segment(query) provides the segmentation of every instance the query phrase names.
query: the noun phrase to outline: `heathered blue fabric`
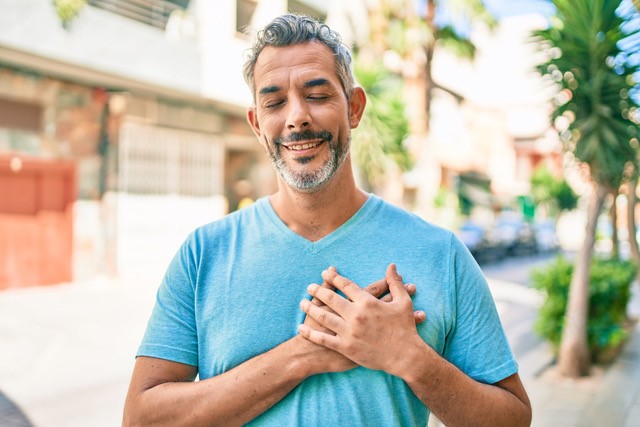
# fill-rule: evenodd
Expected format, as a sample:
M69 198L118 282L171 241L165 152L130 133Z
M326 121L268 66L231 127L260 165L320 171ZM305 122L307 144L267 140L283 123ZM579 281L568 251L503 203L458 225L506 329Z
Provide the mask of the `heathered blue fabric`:
M321 272L330 266L362 286L384 277L387 265L394 261L404 280L415 284L414 307L425 311L428 319L418 326L419 334L429 345L472 378L485 383L493 383L517 372L517 366L503 331L491 294L478 266L466 248L451 232L429 224L418 217L391 205L371 194L363 207L339 229L317 242L311 242L292 232L279 218L265 197L253 205L194 231L187 239L171 263L158 292L157 301L138 355L166 359L198 367L200 380L222 373L294 336L305 315L298 306L301 298L309 298L305 288L311 283L321 283ZM359 367L346 372L315 375L307 379L276 405L253 421L254 425L281 426L297 425L312 426L426 426L429 411L401 379L382 372Z

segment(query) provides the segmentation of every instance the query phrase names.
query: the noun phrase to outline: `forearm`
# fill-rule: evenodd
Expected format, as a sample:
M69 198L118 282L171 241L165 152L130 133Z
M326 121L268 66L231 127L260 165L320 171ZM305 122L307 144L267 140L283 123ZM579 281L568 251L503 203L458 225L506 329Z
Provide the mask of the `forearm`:
M220 375L196 382L164 382L142 391L135 396L129 396L125 410L124 425L165 425L170 426L241 425L255 418L280 400L308 376L306 355L292 339L263 354L255 357Z
M501 387L501 382L497 385L485 384L475 381L455 366L444 359L426 344L425 342L415 344L414 351L410 351L405 370L399 374L422 402L448 427L480 425L503 426L529 426L531 421L531 411L526 393L517 379L507 379L510 390Z

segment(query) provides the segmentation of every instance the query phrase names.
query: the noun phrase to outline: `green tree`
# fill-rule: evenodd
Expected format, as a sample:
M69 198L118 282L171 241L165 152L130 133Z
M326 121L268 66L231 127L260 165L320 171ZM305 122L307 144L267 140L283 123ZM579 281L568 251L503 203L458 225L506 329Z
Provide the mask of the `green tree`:
M480 21L492 29L497 22L492 15L488 13L481 0L389 0L378 0L375 7L369 8L369 18L371 31L370 46L362 46L361 54L387 59L391 66L392 71L400 75L404 82L404 100L407 105L407 114L409 118L409 135L414 142L410 149L417 163L432 167L430 159L432 152L426 149L424 142L428 134L433 90L438 87L432 78L432 63L435 51L442 48L454 53L461 57L471 59L475 56L476 49L468 34L458 28L469 28ZM428 193L417 197L415 201L432 199L435 188L430 188L423 183L415 190ZM452 18L448 23L443 23L435 17L444 12L444 7ZM454 26L451 22L462 24Z
M54 7L63 27L68 30L72 22L80 13L82 9L86 6L87 0L53 0Z
M635 215L637 200L636 194L640 172L638 168L634 168L630 166L627 171L628 181L623 191L627 199L627 228L628 242L630 246L632 259L640 266L640 249L636 235L636 220ZM627 9L622 13L626 20L625 25L631 26L640 27L640 0L633 0L633 6L629 5ZM636 66L640 66L640 36L633 38L625 47L629 55L628 61ZM640 88L636 85L635 92L635 97L640 97ZM640 111L636 110L636 118L640 119ZM637 137L634 144L640 144ZM637 279L640 281L640 268ZM630 96L634 96L633 91Z
M537 206L541 204L547 206L550 214L555 217L559 216L561 212L575 209L577 205L578 197L564 178L558 178L554 176L548 168L544 166L540 166L534 170L530 180L532 197Z
M561 375L573 377L587 375L591 366L586 332L589 288L589 267L592 256L597 222L605 196L621 185L624 170L627 165L637 166L636 151L639 126L635 117L638 105L629 95L635 83L632 76L638 67L632 67L621 51L620 41L634 35L632 30L621 28L624 21L617 12L622 0L551 0L557 9L549 28L535 33L549 59L540 66L541 73L551 78L559 88L555 101L554 120L565 148L589 170L593 189L587 215L586 235L575 262L571 282L558 364Z
M413 162L410 154L407 150L404 143L408 133L408 120L406 116L400 90L402 82L399 78L388 71L379 63L374 62L356 61L354 73L359 84L365 90L368 100L362 120L358 128L353 134L353 151L354 159L359 168L363 184L368 190L372 190L381 185L389 170L396 167L403 172L412 167Z
M444 48L462 58L471 59L475 58L476 48L469 36L459 31L450 23L438 26L435 18L445 5L451 12L454 21L470 25L477 22L483 23L493 29L497 24L496 20L487 10L481 0L449 0L445 1L439 0L427 0L419 3L424 3L424 15L420 14L421 18L420 23L426 30L426 36L423 40L421 47L425 53L424 76L426 84L425 103L426 124L428 132L432 94L435 85L432 78L432 61L437 48Z
M436 49L443 48L463 58L474 59L476 48L468 34L457 29L451 21L458 23L460 28L469 27L475 23L481 22L493 29L497 23L495 19L487 10L481 0L386 0L379 0L379 7L371 10L370 14L371 26L374 30L371 38L374 51L379 55L389 51L394 52L402 59L402 68L398 70L411 85L410 90L419 89L424 91L421 108L423 112L418 131L424 134L428 133L432 91L436 85L432 78L432 62ZM446 8L451 18L450 22L440 23L436 18Z

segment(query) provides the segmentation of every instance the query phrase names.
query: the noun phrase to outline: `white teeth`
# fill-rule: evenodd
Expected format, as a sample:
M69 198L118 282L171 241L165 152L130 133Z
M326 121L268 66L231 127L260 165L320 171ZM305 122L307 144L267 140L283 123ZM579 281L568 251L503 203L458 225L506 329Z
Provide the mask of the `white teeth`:
M310 143L308 143L300 145L289 146L288 148L295 151L308 149L311 148L318 146L321 142L320 140L320 142Z

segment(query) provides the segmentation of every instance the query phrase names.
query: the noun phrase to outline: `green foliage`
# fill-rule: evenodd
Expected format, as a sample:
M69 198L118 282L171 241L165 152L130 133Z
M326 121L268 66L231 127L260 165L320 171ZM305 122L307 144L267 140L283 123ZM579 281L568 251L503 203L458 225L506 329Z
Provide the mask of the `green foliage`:
M531 186L531 191L533 199L536 204L546 204L554 214L558 214L563 211L568 210L572 210L576 208L578 200L578 196L569 185L564 178L557 178L552 175L548 168L541 166L534 170L530 180Z
M68 28L73 20L77 17L82 9L86 6L87 0L52 0L57 14L64 28Z
M621 183L624 167L628 165L637 166L636 152L640 127L637 119L638 103L630 96L636 83L633 76L638 68L620 48L621 44L639 34L640 29L623 25L624 21L617 12L622 0L552 0L557 9L550 28L533 33L547 57L545 62L539 66L539 71L558 87L553 118L566 149L572 152L578 160L588 164L592 178L600 184L608 188L617 188Z
M487 10L482 0L429 0L435 3L436 15L447 14L454 25L442 23L446 20L438 20L427 16L428 2L422 2L416 9L416 3L412 0L381 0L380 5L386 26L384 39L387 47L404 57L412 55L415 49L433 48L436 44L449 51L461 57L470 59L474 57L476 48L468 34L461 32L456 28L468 28L477 23L481 23L492 29L497 26L497 20ZM419 19L414 19L413 11L417 12ZM374 31L380 30L375 27Z
M590 267L589 306L587 329L587 337L592 355L596 360L607 351L619 345L628 336L624 326L626 319L626 309L631 297L631 286L638 268L630 261L594 259ZM544 292L545 296L535 327L537 332L551 343L557 352L562 336L562 331L573 267L571 263L562 257L558 257L553 263L532 273L532 281L535 288Z
M409 170L413 165L413 160L404 143L408 133L408 120L405 113L402 97L402 81L378 64L366 65L357 62L354 71L358 82L366 92L368 99L364 114L360 124L353 134L353 153L355 161L370 185L378 185L384 179L389 168L395 165L402 171Z

